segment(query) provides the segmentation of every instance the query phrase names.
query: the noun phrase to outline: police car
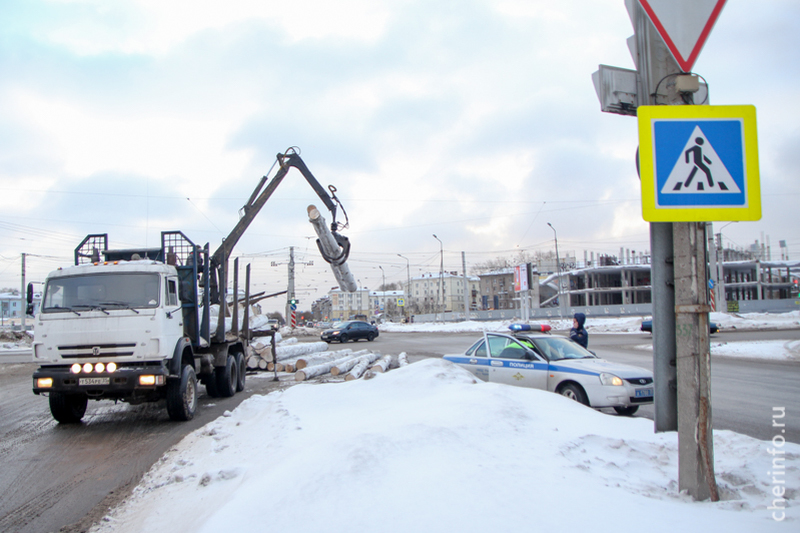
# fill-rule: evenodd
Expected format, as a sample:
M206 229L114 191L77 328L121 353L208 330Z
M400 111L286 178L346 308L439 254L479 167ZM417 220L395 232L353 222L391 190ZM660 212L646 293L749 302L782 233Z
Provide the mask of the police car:
M530 334L516 333L510 335L486 332L483 337L473 344L464 354L443 356L445 359L461 366L483 381L535 388L558 393L593 408L614 408L618 414L629 416L635 413L639 406L653 403L653 374L648 370L633 366L605 361L566 337L534 333Z

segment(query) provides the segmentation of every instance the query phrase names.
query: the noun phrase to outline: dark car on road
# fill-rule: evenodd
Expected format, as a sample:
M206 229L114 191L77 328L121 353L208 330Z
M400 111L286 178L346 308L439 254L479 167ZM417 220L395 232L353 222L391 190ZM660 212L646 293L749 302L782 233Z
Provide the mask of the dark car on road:
M327 343L334 341L345 343L351 340L356 341L360 339L365 339L372 342L379 334L378 328L375 326L363 321L347 321L335 324L332 329L325 330L321 335L321 339Z
M640 327L641 331L648 332L652 333L652 320L643 320ZM717 324L713 322L709 322L709 333L714 334L719 332L719 328Z

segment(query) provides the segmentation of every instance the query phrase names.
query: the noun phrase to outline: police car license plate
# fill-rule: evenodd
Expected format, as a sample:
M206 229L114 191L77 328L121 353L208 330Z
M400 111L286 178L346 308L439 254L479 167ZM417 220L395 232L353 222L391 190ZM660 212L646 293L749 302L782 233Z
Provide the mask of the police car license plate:
M652 388L649 388L645 389L639 389L635 391L635 397L637 398L641 398L652 397L653 395L653 390Z
M92 378L79 378L79 385L82 386L103 385L107 385L111 382L109 377L94 377Z

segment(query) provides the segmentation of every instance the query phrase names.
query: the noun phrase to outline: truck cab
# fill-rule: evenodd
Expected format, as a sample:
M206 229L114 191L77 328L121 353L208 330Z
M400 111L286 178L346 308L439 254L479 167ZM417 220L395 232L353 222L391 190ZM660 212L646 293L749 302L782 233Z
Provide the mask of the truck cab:
M166 400L168 414L174 420L187 420L193 417L197 404L198 376L211 396L229 396L244 388L244 356L247 342L237 335L227 336L219 343L209 333L210 307L197 280L207 279L208 267L202 268L207 250L197 247L180 232L163 232L161 249L132 251L107 250L107 237L103 234L102 246L98 249L96 236L88 236L76 250L76 265L59 269L49 274L45 283L40 311L35 321L34 361L40 365L33 375L33 393L49 396L51 412L58 422L78 422L84 416L88 400L120 400L134 404Z

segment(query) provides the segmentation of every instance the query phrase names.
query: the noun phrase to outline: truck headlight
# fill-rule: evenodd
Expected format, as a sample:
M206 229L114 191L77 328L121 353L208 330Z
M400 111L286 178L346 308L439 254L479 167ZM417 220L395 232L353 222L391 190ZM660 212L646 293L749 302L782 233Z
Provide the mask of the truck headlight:
M139 384L143 386L152 386L156 385L160 386L165 384L165 375L140 375L139 378Z
M615 375L608 373L601 373L599 377L602 384L606 386L622 386L624 383L622 379Z
M76 363L74 363L71 367L70 369L71 373L75 374L79 374L81 372L82 368L80 364Z
M53 379L48 377L49 378L37 378L36 383L37 381L37 388L51 388L53 384Z

